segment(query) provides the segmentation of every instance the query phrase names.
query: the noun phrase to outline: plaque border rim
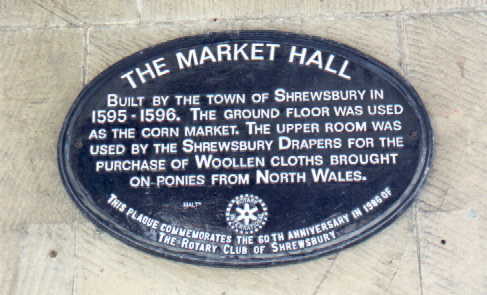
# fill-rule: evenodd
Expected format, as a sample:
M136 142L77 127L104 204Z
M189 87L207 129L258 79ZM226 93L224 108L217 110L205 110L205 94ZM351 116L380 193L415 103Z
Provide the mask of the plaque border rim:
M403 77L389 66L357 49L330 39L300 33L296 33L274 30L226 30L221 31L182 37L162 42L124 57L101 72L85 85L72 104L65 118L59 134L57 146L57 159L60 176L68 194L73 201L83 214L99 228L128 245L153 255L187 263L217 267L230 267L243 268L273 266L307 261L320 257L332 254L366 240L384 229L400 216L416 199L425 182L432 165L435 138L428 113L420 97L412 85ZM95 207L84 203L76 189L82 189L80 184L71 182L69 170L65 162L67 153L65 149L67 132L77 109L87 94L94 89L113 73L120 73L122 68L148 58L161 51L166 51L219 42L243 40L258 41L260 37L264 41L276 41L286 43L305 45L318 48L337 49L345 56L360 60L359 65L377 68L390 76L381 76L403 94L407 102L415 104L410 106L416 113L418 118L422 137L418 151L420 157L415 173L407 187L397 199L403 198L394 209L389 208L371 221L362 229L345 234L344 237L351 236L331 247L328 243L325 247L313 248L283 257L259 258L248 258L244 260L233 258L216 259L185 252L180 253L164 247L156 247L147 242L139 241L137 235L125 229L110 224L106 221L100 219L93 211L98 211ZM375 70L374 74L380 75Z

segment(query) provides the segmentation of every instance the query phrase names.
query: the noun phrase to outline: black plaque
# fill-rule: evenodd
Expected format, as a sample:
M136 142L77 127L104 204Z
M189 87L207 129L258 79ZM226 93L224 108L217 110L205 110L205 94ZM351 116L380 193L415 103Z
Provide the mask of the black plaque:
M221 266L258 266L303 260L333 252L365 239L391 222L411 203L424 180L430 166L432 150L432 132L426 112L415 90L392 69L356 50L335 42L313 37L273 31L244 31L207 34L174 40L140 51L108 68L84 88L68 114L60 136L58 155L62 179L72 199L94 223L122 241L148 252L179 260Z

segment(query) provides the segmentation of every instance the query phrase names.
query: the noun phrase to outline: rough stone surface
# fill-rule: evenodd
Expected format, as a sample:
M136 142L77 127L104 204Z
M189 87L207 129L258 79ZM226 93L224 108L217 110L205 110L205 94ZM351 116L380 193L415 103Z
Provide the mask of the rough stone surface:
M487 277L487 267L485 263L487 256L485 241L486 234L485 217L485 208L481 208L479 204L471 203L461 209L443 212L420 212L418 221L422 263L422 278L424 294L485 294L485 281Z
M379 60L400 72L401 68L400 38L397 32L397 20L393 18L345 18L341 21L333 20L324 20L317 17L313 18L304 18L300 32L338 41L357 49Z
M0 0L0 130L2 137L0 154L0 294L227 294L385 294L416 294L487 294L487 246L487 181L487 122L486 117L487 69L487 2L483 0L447 0L289 1L219 1L215 0L187 1L126 0L122 1ZM330 256L294 265L269 268L240 270L204 267L175 262L142 253L97 230L75 207L62 186L57 170L56 151L57 136L67 111L84 84L109 65L138 50L174 38L213 31L242 29L273 29L320 36L345 43L381 60L405 75L420 94L431 116L436 138L436 152L430 176L417 201L395 222L379 234L358 245Z
M244 1L233 0L229 1L219 0L207 0L197 1L185 0L176 2L168 0L161 1L155 0L148 0L144 2L142 10L142 22L177 20L206 19L224 19L247 18L253 19L271 17L306 17L318 15L331 15L334 13L351 13L358 12L365 13L374 12L397 11L401 10L401 4L399 0L383 1L370 0L362 1L355 0L351 1L330 0L326 1L314 0L295 1L291 0L263 1L256 0Z
M485 32L487 18L485 13L470 13L468 14L454 14L446 16L434 16L406 19L405 24L406 61L405 65L407 76L422 97L430 113L436 136L436 157L429 181L431 185L427 187L427 193L421 198L422 206L435 210L451 210L464 208L465 204L478 199L485 190L485 182L481 179L487 171L478 163L486 160L480 158L479 150L485 142L485 128L487 121L485 117L487 84L487 73L482 70L487 64L487 36Z
M141 7L141 16L142 22L162 22L184 20L211 19L215 20L224 19L245 19L274 18L323 16L333 18L351 14L371 15L378 14L384 15L397 14L442 12L456 10L473 10L487 7L487 0L435 0L431 1L413 0L353 0L349 1L333 0L303 0L299 1L289 0L262 1L258 0L241 1L237 0L202 0L198 1L186 0L177 1L165 0L143 0Z
M83 62L83 35L81 29L57 29L53 30L0 31L0 44L2 44L0 58L0 128L3 139L0 148L1 163L0 168L0 207L3 213L0 218L0 228L15 227L36 223L69 223L75 211L74 206L67 201L58 174L56 159L56 146L59 129L70 106L81 86Z
M482 294L486 292L487 269L483 263L486 259L485 239L487 235L486 208L486 186L485 177L487 172L485 155L487 128L485 113L487 102L484 95L487 90L487 74L482 70L486 65L487 52L485 28L487 24L486 13L456 13L449 15L416 17L405 20L406 66L407 76L423 98L430 112L436 136L436 156L428 183L418 203L417 227L421 263L422 283L424 294Z
M35 0L31 1L25 0L2 0L0 3L0 26L54 26L67 25L78 26L86 24L108 24L131 23L137 23L139 19L139 12L136 1L128 0L114 1L92 0L83 1L71 0Z
M459 11L466 10L481 10L487 7L487 0L431 0L427 1L419 0L403 0L402 3L403 11L408 12L421 12L427 14L433 12Z
M47 294L71 294L73 289L75 265L75 255L73 225L61 224L32 224L15 231L2 230L1 262L0 269L0 281L2 285L0 294Z

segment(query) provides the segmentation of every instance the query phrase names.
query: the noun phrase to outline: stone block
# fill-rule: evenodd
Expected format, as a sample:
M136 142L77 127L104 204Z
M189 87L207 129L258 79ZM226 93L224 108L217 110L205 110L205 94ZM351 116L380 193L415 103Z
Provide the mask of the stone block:
M0 281L3 285L0 289L0 294L18 295L25 294L47 294L51 295L62 294L73 294L75 262L74 232L71 225L55 224L39 225L34 224L14 230L1 229L2 239L0 246L2 262L0 266Z
M77 26L89 24L109 24L132 23L137 23L139 19L139 15L137 7L137 1L126 0L120 1L113 1L91 0L87 1L65 0L61 1L53 0L41 0L37 1L17 0L4 0L0 2L0 26L33 26L37 27L48 26L63 26L70 25Z
M390 18L349 18L338 20L331 20L316 18L305 18L300 30L307 34L329 39L340 42L359 50L366 54L375 58L391 67L397 71L401 71L401 64L400 43L398 33L398 25L397 20Z
M410 13L427 13L442 12L464 10L468 9L469 10L481 9L487 7L487 0L433 0L429 1L415 0L403 0L401 4L403 8L403 11Z
M401 1L397 0L388 1L384 0L351 1L329 0L322 1L316 0L292 1L294 0L261 1L257 0L243 1L206 0L198 1L185 0L176 2L168 0L161 1L153 0L147 0L143 2L142 11L142 22L163 22L185 20L190 20L249 19L253 21L257 19L264 18L305 17L304 18L323 15L330 16L337 14L381 13L392 11L399 11L401 8Z
M18 32L0 32L0 42L2 46L0 61L0 125L3 140L0 149L2 161L0 168L1 205L4 214L0 216L0 226L16 226L24 224L66 222L75 212L73 204L69 200L61 183L57 166L57 139L65 116L81 87L83 56L83 33L78 29L56 30L48 31L40 30L33 30Z
M450 210L463 208L471 199L479 199L487 187L487 183L474 175L485 175L486 157L481 155L485 136L479 130L485 130L485 95L487 91L487 74L484 70L487 58L487 36L483 30L487 23L487 19L485 13L472 13L441 16L426 16L407 19L405 26L406 62L407 76L421 96L431 116L436 140L436 152L431 172L426 189L427 193L420 196L424 210ZM471 168L475 165L476 169Z
M486 215L485 206L481 207L476 200L473 200L463 208L458 210L438 212L429 212L419 211L418 220L420 248L420 254L423 294L486 294L487 288L485 281L487 277L487 268L485 264L487 249L485 242L487 231Z

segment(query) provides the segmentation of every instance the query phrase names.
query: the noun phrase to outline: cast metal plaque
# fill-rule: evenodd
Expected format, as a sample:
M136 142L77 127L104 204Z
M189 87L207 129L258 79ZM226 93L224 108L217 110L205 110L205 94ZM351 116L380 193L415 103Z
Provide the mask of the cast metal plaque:
M303 260L337 251L364 239L386 226L408 206L417 194L430 166L432 150L432 132L426 112L415 90L392 69L354 49L335 42L313 37L273 31L243 31L216 33L178 39L143 50L111 66L85 87L70 110L60 135L58 155L62 179L72 199L95 224L126 243L151 253L183 261L224 266L258 266Z

